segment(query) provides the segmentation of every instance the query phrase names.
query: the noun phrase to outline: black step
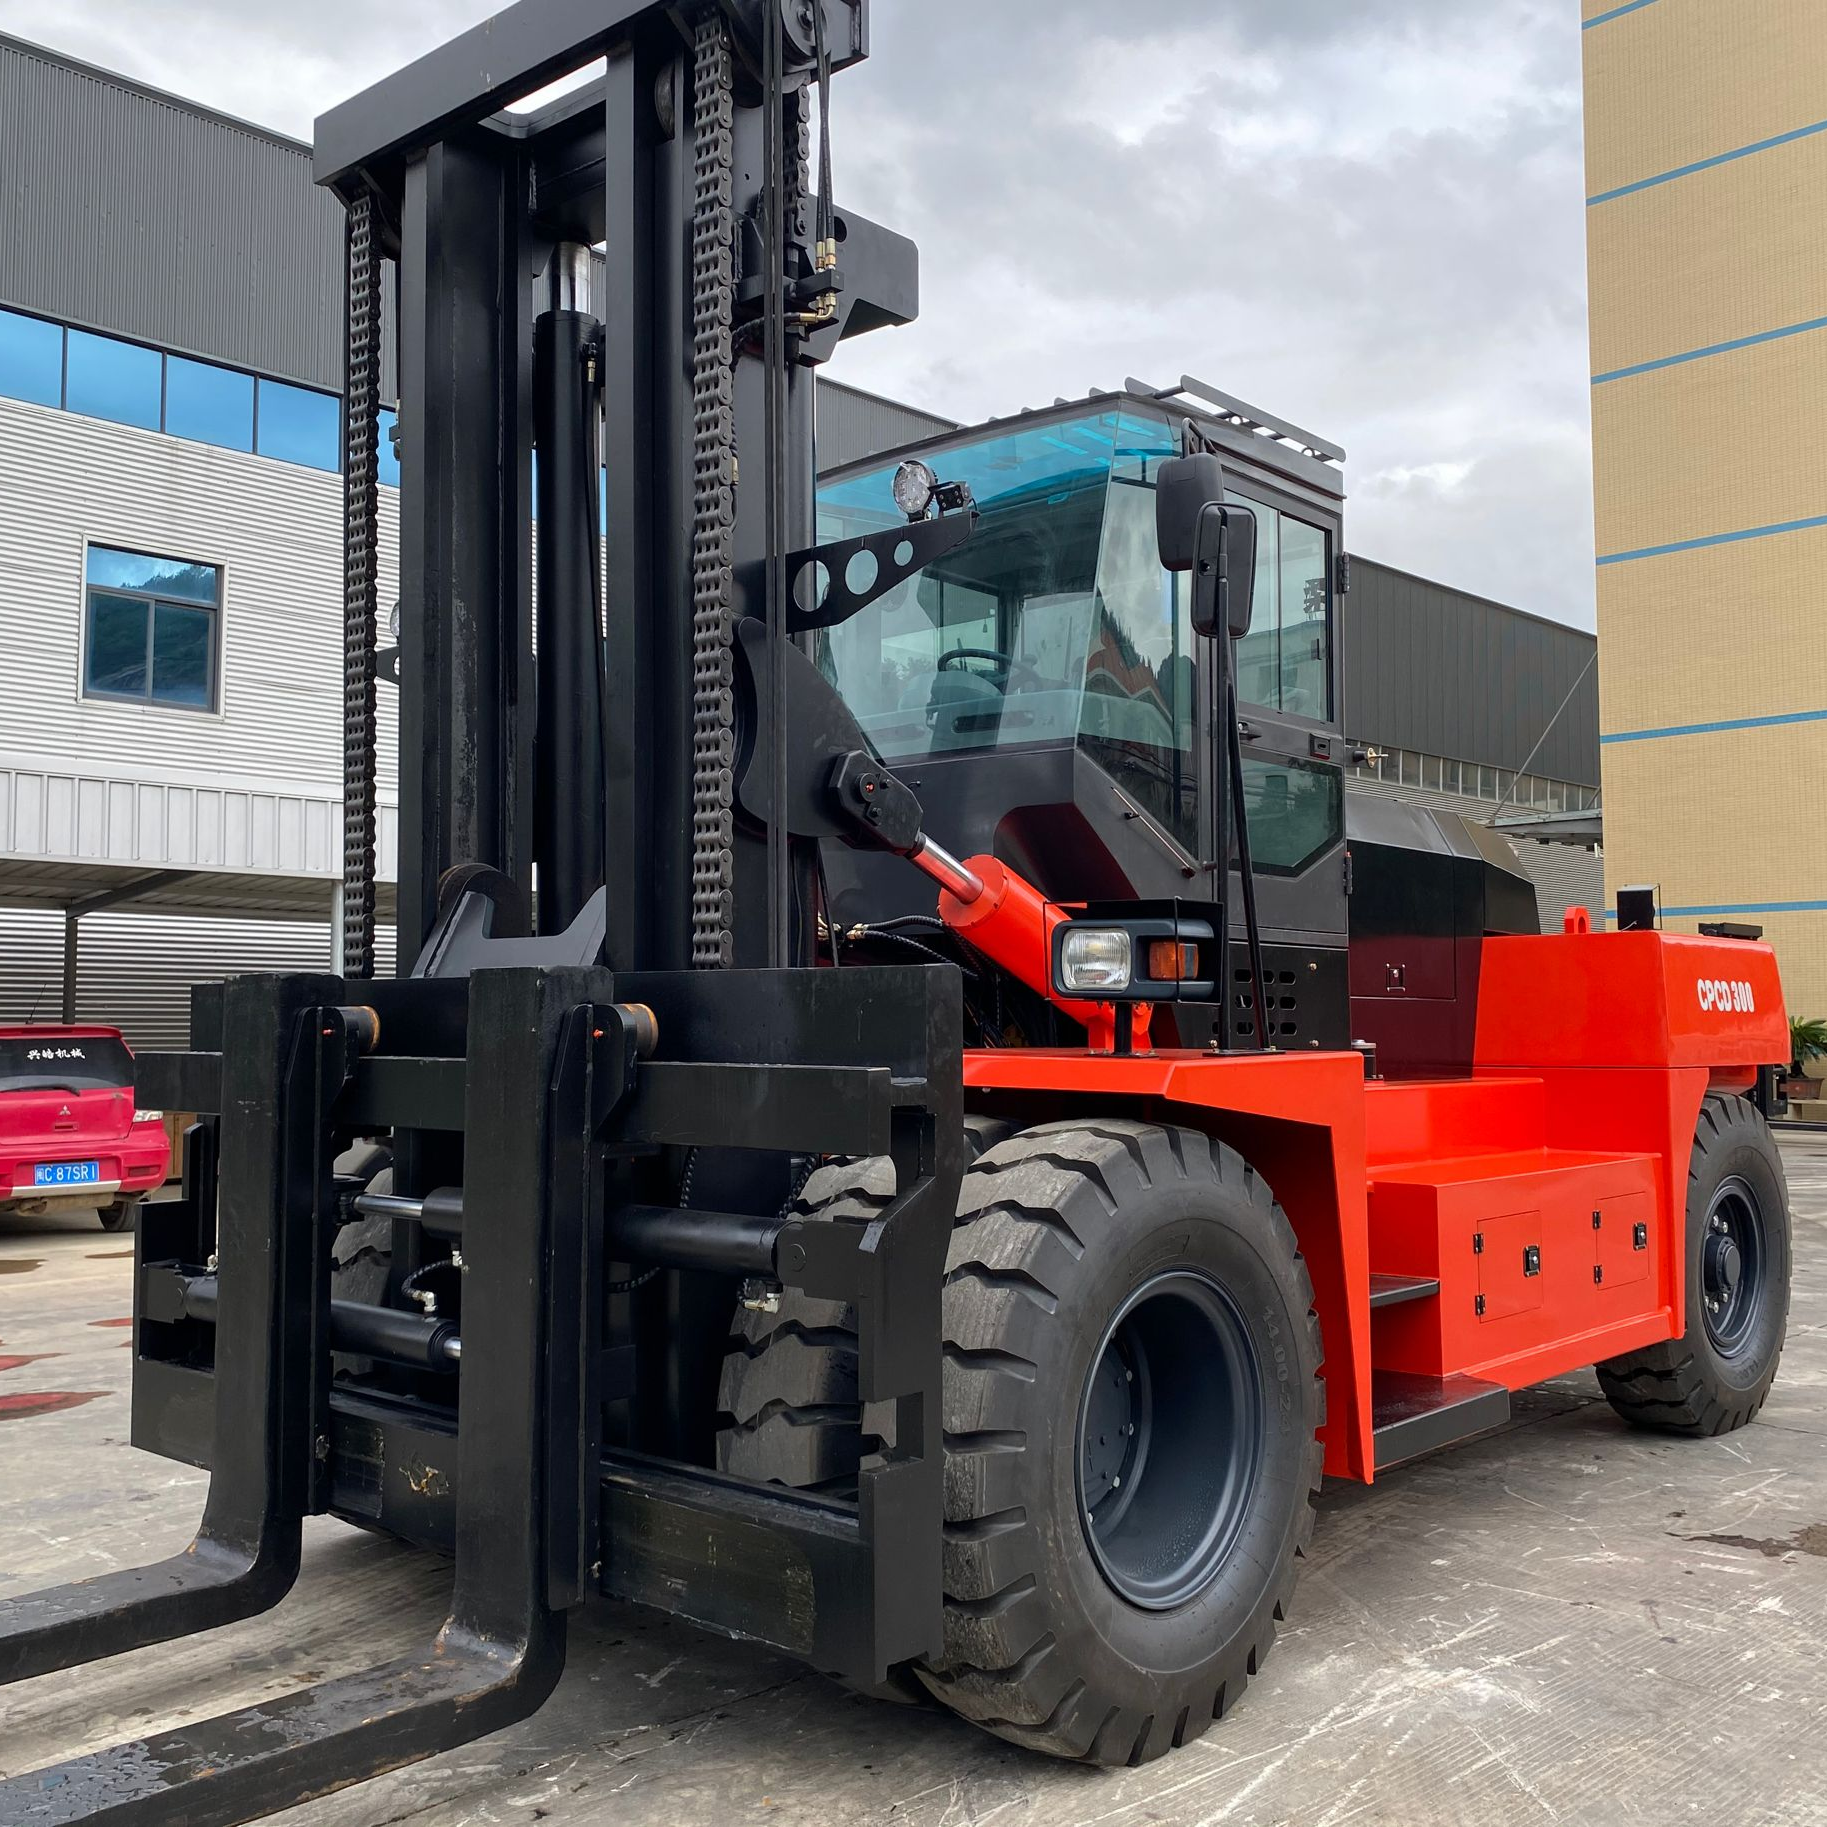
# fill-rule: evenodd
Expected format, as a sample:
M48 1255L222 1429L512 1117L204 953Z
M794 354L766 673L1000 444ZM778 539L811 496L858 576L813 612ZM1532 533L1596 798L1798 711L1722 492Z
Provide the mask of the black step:
M1510 1417L1510 1392L1503 1386L1464 1376L1437 1377L1384 1370L1373 1371L1373 1412L1376 1468L1380 1471L1436 1449L1465 1440L1504 1423Z
M1434 1297L1440 1292L1438 1279L1385 1273L1371 1273L1370 1278L1370 1307L1376 1309Z

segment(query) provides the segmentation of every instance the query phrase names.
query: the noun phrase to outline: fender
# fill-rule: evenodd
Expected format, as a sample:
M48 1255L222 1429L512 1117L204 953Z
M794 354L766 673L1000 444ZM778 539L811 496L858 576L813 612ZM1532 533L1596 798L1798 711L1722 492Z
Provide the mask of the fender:
M1327 1416L1322 1434L1327 1474L1370 1483L1374 1473L1371 1370L1370 1283L1365 1136L1364 1061L1358 1053L1212 1055L1179 1051L1119 1056L1060 1049L967 1051L963 1058L967 1103L986 1093L1007 1093L1010 1115L1030 1108L1036 1121L1093 1111L1113 1111L1202 1130L1230 1144L1263 1176L1290 1219L1313 1284L1322 1341Z

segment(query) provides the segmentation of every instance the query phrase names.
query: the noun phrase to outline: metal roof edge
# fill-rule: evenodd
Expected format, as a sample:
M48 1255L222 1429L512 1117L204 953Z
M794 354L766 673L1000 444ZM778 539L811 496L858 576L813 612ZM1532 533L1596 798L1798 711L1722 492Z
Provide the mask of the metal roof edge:
M914 404L821 373L818 377L818 386L843 392L895 410L907 412L949 429L962 429L965 423Z
M1578 637L1596 645L1597 633L1537 612L1529 611L1433 577L1428 577L1368 556L1354 550L1349 553L1352 566L1366 566L1410 582L1445 591L1486 608Z
M265 126L66 53L10 33L0 32L0 48L112 87L160 105L171 107L201 121L262 140L309 160L312 150L309 143Z

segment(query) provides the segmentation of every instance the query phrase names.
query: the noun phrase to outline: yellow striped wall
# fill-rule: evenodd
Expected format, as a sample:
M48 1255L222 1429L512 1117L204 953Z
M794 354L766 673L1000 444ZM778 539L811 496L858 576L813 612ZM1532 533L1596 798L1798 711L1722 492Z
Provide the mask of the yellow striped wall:
M1827 2L1807 0L1582 0L1601 709L1608 901L1622 884L1657 883L1672 928L1724 917L1761 924L1778 947L1791 1012L1827 1015L1827 633L1827 77Z

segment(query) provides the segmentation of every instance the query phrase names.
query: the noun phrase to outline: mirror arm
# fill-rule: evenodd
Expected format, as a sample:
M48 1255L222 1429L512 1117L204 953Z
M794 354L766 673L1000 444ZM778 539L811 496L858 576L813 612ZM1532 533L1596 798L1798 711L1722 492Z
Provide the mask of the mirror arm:
M1208 503L1201 513L1196 535L1193 586L1192 622L1195 629L1204 634L1216 635L1227 628L1228 612L1226 571L1226 524L1224 510L1218 503Z

